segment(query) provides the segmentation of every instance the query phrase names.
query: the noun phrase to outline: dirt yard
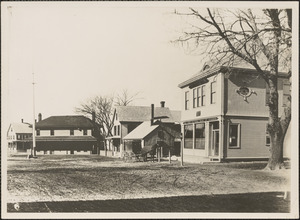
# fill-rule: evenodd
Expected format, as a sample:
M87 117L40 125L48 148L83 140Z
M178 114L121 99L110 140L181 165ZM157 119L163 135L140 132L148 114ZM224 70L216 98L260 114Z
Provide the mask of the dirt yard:
M240 163L188 164L186 163L184 167L180 167L180 162L174 160L170 165L167 160L160 163L154 162L123 162L122 160L93 155L80 156L76 155L47 155L40 156L36 159L27 159L23 156L8 157L8 169L7 173L8 187L8 203L21 202L59 201L97 200L116 199L143 198L202 195L210 195L240 193L267 192L282 192L289 189L290 170L271 171L261 170L266 164L261 162L251 163Z

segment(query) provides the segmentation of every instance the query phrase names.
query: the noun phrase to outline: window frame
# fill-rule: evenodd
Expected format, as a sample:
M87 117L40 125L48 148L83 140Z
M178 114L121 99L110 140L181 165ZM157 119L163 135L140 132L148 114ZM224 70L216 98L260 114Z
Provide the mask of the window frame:
M215 80L211 82L210 87L210 104L215 104L216 102L216 85L217 81ZM213 84L214 86L214 92L213 89ZM214 96L214 101L213 98L213 94Z
M270 147L271 143L270 134L269 136L268 128L268 124L267 122L265 129L265 135L266 133L265 140L265 146Z
M198 93L197 89L199 88L194 88L193 91L193 108L194 108L198 107L197 103Z
M183 145L184 143L184 149L194 149L194 124L185 124L184 127L184 137L183 142L184 140ZM190 148L190 145L188 148L186 145L186 138L187 140L186 135L187 133L185 128L187 127L191 127L192 129L191 131L192 137L188 137L188 139L192 139L190 143L192 144Z
M83 129L83 135L87 135L87 129Z
M189 110L189 91L185 91L185 110Z
M228 148L231 149L241 149L241 124L239 123L230 123L228 129ZM238 143L234 146L230 145L230 135L231 137L230 131L230 127L233 126L237 126L237 139L236 143Z
M205 122L200 122L198 123L199 122L195 123L193 127L194 131L194 138L193 136L194 140L194 149L201 150L205 150L206 146L205 145L206 139L205 141L206 137L205 130L206 129ZM203 126L202 130L203 128L204 130L203 137L199 137L202 138L204 138L204 147L198 147L197 148L197 143L196 138L197 140L196 134L197 136L196 130L196 126L200 124L204 125ZM199 145L201 146L201 144Z

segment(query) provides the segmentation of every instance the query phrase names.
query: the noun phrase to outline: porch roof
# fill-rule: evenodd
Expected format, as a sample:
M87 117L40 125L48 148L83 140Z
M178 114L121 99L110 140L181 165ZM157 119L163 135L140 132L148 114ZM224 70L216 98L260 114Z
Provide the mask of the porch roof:
M140 140L144 138L150 133L156 129L160 125L151 125L150 121L145 121L136 128L122 139L125 140Z

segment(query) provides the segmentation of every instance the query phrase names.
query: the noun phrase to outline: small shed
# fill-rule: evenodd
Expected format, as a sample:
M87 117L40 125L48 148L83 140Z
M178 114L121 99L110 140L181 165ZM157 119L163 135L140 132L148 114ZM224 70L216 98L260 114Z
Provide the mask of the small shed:
M171 156L171 151L174 147L175 139L181 134L171 127L174 125L167 125L157 120L153 125L150 121L145 121L130 133L126 136L123 139L125 150L125 152L132 152L136 154L141 154L146 157L148 153L152 155L156 153L159 162L162 156L166 155Z

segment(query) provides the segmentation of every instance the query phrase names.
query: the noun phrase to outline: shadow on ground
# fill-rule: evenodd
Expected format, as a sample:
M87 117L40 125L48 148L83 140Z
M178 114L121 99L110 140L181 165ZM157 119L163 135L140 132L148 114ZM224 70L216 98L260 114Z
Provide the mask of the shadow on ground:
M187 196L173 197L156 198L138 199L110 200L77 201L42 202L18 203L19 204L8 203L7 208L7 212L79 212L241 212L264 213L290 213L290 202L288 198L284 199L284 192L266 192L264 193L254 193L238 194L216 195Z

